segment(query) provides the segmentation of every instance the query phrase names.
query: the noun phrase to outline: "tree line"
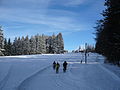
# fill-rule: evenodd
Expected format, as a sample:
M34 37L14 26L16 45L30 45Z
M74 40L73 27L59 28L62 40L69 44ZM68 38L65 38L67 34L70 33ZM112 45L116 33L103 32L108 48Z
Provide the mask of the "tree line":
M59 35L54 35L54 34L51 36L47 36L42 34L42 35L37 34L37 35L33 36L32 35L29 39L28 34L25 38L24 36L20 38L21 37L15 37L14 41L12 43L9 37L8 41L6 38L4 41L4 46L5 52L4 50L4 55L8 56L11 55L23 55L38 54L47 54L45 53L57 54L64 53L64 43L63 38L61 33L57 34Z
M103 12L102 14L104 18L100 20L97 21L97 26L95 27L96 29L96 49L95 47L96 52L101 54L105 56L106 58L106 62L108 62L116 64L118 64L119 66L120 62L120 0L105 0L105 4L103 4L107 7L106 8Z

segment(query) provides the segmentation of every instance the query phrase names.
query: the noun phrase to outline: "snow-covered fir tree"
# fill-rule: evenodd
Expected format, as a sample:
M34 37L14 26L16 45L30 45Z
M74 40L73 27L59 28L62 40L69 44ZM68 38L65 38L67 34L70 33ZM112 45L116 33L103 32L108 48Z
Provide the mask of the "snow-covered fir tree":
M52 37L50 35L46 40L46 53L52 53L52 44L51 46L52 41Z
M16 36L12 46L12 55L16 55L17 53L17 38Z
M26 55L30 54L30 43L28 35L24 38L26 39L22 42L24 42L24 50L23 48L24 51L25 56Z
M57 50L58 48L57 53L64 53L64 45L63 38L61 33L60 33L56 36L57 42Z
M36 40L34 36L31 36L30 41L30 54L36 54Z
M12 54L12 44L10 38L8 40L7 47L7 51L9 56L13 55Z
M42 53L46 53L46 36L45 38L44 34L42 34L41 39L41 51Z
M40 54L41 53L40 50L40 37L38 33L36 36L35 34L35 40L36 46L35 44L36 48L36 54Z
M52 43L51 41L52 46L52 49L53 53L57 53L58 50L57 45L57 39L55 35L53 33L52 38Z
M22 47L21 46L22 50L21 52L22 52L23 55L25 52L25 48L26 50L25 43L25 39L22 35L21 41Z
M3 31L0 26L0 56L3 55L2 51L4 51L4 40Z
M64 53L64 45L63 38L61 33L59 33L56 37L54 34L47 39L46 40L46 47L47 53L55 53L53 54L57 53L56 54Z
M18 55L22 55L22 48L23 48L21 39L20 38L19 36L18 39L16 43L17 44L16 47L17 45L16 50L16 54Z
M5 44L6 42L5 49L6 47L5 55L24 55L35 54L50 53L57 54L64 53L64 44L63 40L62 35L60 32L56 37L54 34L51 36L45 36L44 34L40 35L38 34L34 36L33 36L29 39L28 35L25 37L19 38L21 37L15 38L15 39L13 43L10 42L10 38L8 41L5 39Z

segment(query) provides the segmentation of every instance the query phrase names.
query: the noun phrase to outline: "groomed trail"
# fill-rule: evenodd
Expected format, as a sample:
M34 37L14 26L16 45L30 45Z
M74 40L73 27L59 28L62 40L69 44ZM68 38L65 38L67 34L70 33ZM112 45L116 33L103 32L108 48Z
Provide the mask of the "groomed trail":
M103 59L105 59L101 56L96 54L91 54L89 55L87 64L83 63L85 62L83 61L82 65L79 60L84 60L84 59L82 54L65 54L61 55L43 55L31 56L27 56L24 58L19 56L19 58L15 57L9 57L10 60L6 59L6 57L2 59L6 62L10 64L8 71L5 76L0 83L0 90L120 90L120 78L118 75L107 68L106 69L106 64L103 63ZM59 72L57 75L56 73L52 66L52 62L54 61L58 61L60 63L60 67ZM68 67L66 73L63 72L62 62L66 60L68 63Z
M0 86L0 90L4 90L3 89L5 86L9 78L12 68L12 66L10 65L6 68L8 69L7 72L4 77L2 81L1 79Z
M18 88L18 90L120 90L120 78L118 77L114 74L102 66L103 65L97 64L85 64L79 65L81 64L74 64L73 62L73 64L69 66L69 70L65 73L64 74L61 68L58 74L54 73L56 72L51 68L53 67L47 67L42 70L38 73L33 76L30 77L23 81ZM113 83L114 82L116 83Z

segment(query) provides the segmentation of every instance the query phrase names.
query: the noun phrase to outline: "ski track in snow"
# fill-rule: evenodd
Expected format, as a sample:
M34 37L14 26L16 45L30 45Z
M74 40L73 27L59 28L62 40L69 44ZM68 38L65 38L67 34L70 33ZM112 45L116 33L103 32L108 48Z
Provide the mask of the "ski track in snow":
M114 73L102 65L100 64L99 66L108 73L110 74L108 75L111 75L113 79L118 80L116 81L120 81L120 78Z
M95 67L92 66L93 72L90 71L90 72L89 72L89 68L87 73L83 72L81 74L84 73L84 75L79 75L79 76L75 75L75 73L73 72L74 70L71 70L75 68L70 68L70 70L69 70L68 78L71 78L71 81L77 81L73 83L76 83L75 85L78 85L78 89L75 90L120 90L119 82L120 83L120 78L115 74L112 72L111 71L103 66L103 65L100 64L95 65ZM109 80L106 80L110 78L110 81L112 80L112 81L116 81L117 83L116 83L118 85L118 87L116 87L113 85L113 86L111 86L112 85L112 83L109 83ZM90 75L93 74L93 73L95 70L99 70L96 72L94 74L96 74L96 76L93 77L93 75L91 76L92 79L90 79ZM89 76L88 77L86 77L87 75L85 75L85 74L88 74L88 72L89 72ZM92 85L92 83L96 83L96 86L95 86L95 84L93 84L94 86L91 86ZM84 71L81 68L83 67L80 67L79 70L81 69L81 71ZM101 76L100 77L98 77L99 75L98 74L101 74ZM109 83L110 84L110 86L107 85ZM102 74L106 76L102 76ZM104 84L101 84L101 83L104 83ZM104 78L105 80L102 79ZM106 77L108 75L108 77ZM96 80L98 80L97 82ZM98 86L97 84L99 84ZM89 80L88 77L89 77ZM96 76L98 76L96 77ZM87 80L85 81L85 80ZM83 82L81 83L81 82ZM91 83L91 85L90 84ZM80 85L80 84L82 84ZM83 65L83 64L82 64ZM86 67L86 66L85 66ZM91 67L91 66L90 67ZM87 68L86 68L87 69ZM95 70L94 69L95 69ZM99 72L99 73L98 73ZM82 76L82 77L81 76ZM105 78L106 77L106 78ZM110 77L111 77L111 78ZM101 80L100 79L101 79ZM100 81L99 81L100 80ZM102 80L103 80L103 81ZM87 82L86 81L87 81ZM96 81L96 82L95 81ZM106 84L107 83L107 84ZM115 84L115 83L114 83ZM78 84L79 84L79 85ZM100 85L101 84L101 85ZM104 84L105 84L105 85ZM82 86L81 86L82 85ZM107 85L107 86L106 86ZM96 87L97 86L97 87ZM104 86L104 87L103 87Z
M72 73L70 71L71 69L68 69L63 75L63 77L61 74L60 78L61 82L69 86L69 88L71 88L71 85L74 89L68 89L71 90L79 90L81 88L77 85L79 84L74 83L77 81L71 79L71 77L67 77ZM70 68L72 67L72 64L70 64L69 67ZM64 77L66 78L61 78Z
M29 76L24 80L20 83L17 89L18 90L25 90L25 88L24 88L27 82L29 82L32 78L37 76L39 74L43 72L48 68L52 66L50 65L48 66L47 66L43 68Z
M53 79L53 83L54 82L56 87L57 87L57 90L58 90L58 88L62 88L66 87L67 90L78 90L79 88L72 80L72 83L69 79L70 83L66 82L65 80L66 76L67 77L65 73L64 74L61 68L58 74L54 73L56 72L53 73L52 71L55 71L52 69L52 65L51 65L49 66L48 66L44 68L39 70L39 71L28 77L24 80L23 80L19 86L18 86L17 90L30 90L26 88L28 88L30 83L32 82L33 84L34 79L39 78L42 76L49 75L51 73L52 73L52 76L56 78ZM63 61L67 58L59 58L63 60L60 61ZM68 62L70 59L72 58L68 58ZM68 70L66 73L69 72ZM72 85L73 88L71 88ZM47 72L49 72L50 70L50 73ZM65 78L63 78L64 76ZM59 89L61 90L63 89Z
M54 72L55 73L51 72L52 68L51 66L49 67L47 67L43 69L31 76L27 78L19 85L17 90L29 90L28 88L31 84L31 82L34 83L34 79L40 78L46 76L44 75L49 75L47 76L51 75L53 78L54 76L53 80L51 80L52 78L50 80L55 83L55 86L52 86L57 88L57 90L60 90L58 89L62 90L63 89L59 89L62 88L66 87L67 90L78 90L79 89L77 85L73 82L71 84L71 82L69 79L70 83L69 84L67 80L67 82L65 81L67 76L66 77L65 73L62 72L62 69L59 70L61 71L57 74ZM72 85L73 88L71 88ZM29 89L31 90L33 90L33 89ZM50 70L50 74L49 72ZM51 74L52 73L54 74ZM66 78L63 78L64 77Z
M0 83L0 90L4 90L3 89L8 80L12 69L12 64L9 68L9 69L7 73L3 79Z

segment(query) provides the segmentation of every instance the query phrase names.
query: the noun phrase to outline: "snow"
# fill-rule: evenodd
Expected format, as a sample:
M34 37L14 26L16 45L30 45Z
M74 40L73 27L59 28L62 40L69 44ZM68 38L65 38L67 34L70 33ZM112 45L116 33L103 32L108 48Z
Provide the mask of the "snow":
M0 90L120 90L120 68L112 65L105 64L103 63L104 59L104 57L95 53L89 53L89 55L87 59L87 64L85 64L84 59L84 54L80 53L75 53L77 54L71 53L69 54L49 54L31 55L11 56L4 56L0 57ZM55 73L55 70L53 70L52 65L53 61L58 61L60 64L60 69L58 74ZM63 73L63 69L62 64L65 59L68 63L68 68L66 73ZM81 65L80 61L83 60L83 62Z

